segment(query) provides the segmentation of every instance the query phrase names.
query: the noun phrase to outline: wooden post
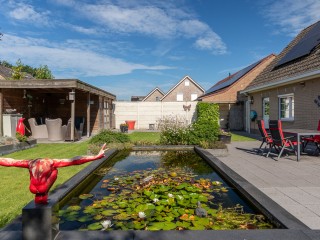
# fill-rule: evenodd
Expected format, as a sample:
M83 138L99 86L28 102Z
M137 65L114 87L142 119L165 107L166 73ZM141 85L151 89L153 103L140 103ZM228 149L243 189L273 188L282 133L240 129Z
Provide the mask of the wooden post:
M91 131L89 130L91 130L90 115L91 110L90 109L90 92L88 92L87 97L87 122L86 120L87 124L87 137L90 137L91 133Z
M4 106L3 101L3 93L1 88L0 90L0 136L3 136L3 104Z
M98 111L99 121L99 132L103 127L103 118L102 103L102 98L103 97L99 96L99 107L98 105L99 109Z
M75 126L75 105L76 97L74 93L74 100L71 101L71 140L74 141L75 139L75 130L74 132ZM75 92L75 89L72 89L72 92Z

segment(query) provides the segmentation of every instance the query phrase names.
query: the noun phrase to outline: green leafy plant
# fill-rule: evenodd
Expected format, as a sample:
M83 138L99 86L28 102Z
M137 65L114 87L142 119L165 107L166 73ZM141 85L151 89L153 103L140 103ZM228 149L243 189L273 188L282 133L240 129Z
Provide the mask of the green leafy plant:
M165 116L164 118L158 121L158 125L161 132L160 137L160 144L177 145L185 145L189 144L189 134L190 136L189 126L185 124L185 119L174 116Z
M118 132L114 132L110 130L106 130L104 129L98 134L92 137L89 142L90 144L94 143L93 144L114 143L125 143L130 141L129 137L125 134Z
M20 134L22 133L16 132L16 139L20 142L26 142L28 140L27 136Z

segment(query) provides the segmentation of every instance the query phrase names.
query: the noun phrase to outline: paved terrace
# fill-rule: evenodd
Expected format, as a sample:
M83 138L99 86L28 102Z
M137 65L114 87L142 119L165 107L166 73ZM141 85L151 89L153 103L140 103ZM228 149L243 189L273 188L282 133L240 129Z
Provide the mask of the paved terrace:
M217 158L256 187L305 224L312 229L320 229L320 155L314 156L302 155L299 162L296 161L296 156L292 155L282 157L279 161L275 161L276 157L275 155L271 157L267 158L258 154L257 151L260 145L261 141L249 141L245 142L233 142L228 145L228 155Z

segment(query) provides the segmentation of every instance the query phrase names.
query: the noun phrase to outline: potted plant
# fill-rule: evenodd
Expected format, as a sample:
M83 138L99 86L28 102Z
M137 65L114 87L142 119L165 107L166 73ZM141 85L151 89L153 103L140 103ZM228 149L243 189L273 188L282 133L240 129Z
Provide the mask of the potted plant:
M225 143L230 143L231 141L231 133L222 129L220 129L220 132L218 136L218 140Z
M121 124L120 125L120 131L123 133L128 132L128 124L124 123L123 123Z

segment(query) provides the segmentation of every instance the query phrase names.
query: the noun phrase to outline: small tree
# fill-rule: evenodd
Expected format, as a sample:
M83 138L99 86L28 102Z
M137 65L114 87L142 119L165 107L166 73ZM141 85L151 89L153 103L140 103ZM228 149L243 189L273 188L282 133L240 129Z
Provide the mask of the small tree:
M23 79L25 77L25 73L23 72L23 68L24 66L21 61L20 59L16 62L16 66L12 66L12 71L13 69L12 75L12 79L19 80Z
M36 68L35 73L35 77L38 79L54 79L54 77L51 72L51 71L48 67L47 65L42 66L41 64L39 68Z

